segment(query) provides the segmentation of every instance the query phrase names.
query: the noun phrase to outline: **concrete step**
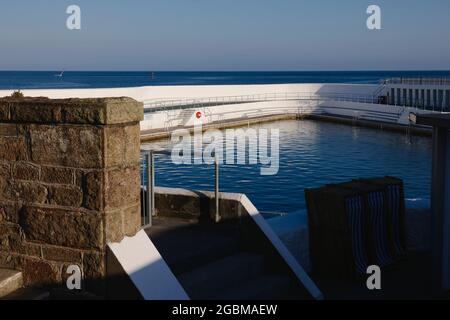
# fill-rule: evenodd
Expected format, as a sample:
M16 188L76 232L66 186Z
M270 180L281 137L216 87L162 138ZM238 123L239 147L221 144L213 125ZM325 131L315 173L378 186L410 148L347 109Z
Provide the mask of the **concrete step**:
M396 117L377 115L370 115L366 114L360 116L359 119L373 120L382 121L393 122L397 122L399 118L397 115Z
M223 292L217 292L213 297L213 299L220 300L268 300L291 299L291 290L289 277L281 275L263 275L230 288Z
M360 118L368 118L372 117L377 118L381 118L395 120L399 118L400 116L399 114L395 113L388 113L371 111L367 111L359 115Z
M21 288L17 290L16 290L10 294L0 299L1 300L46 300L50 298L50 295L48 291L38 289L30 288Z
M238 251L239 236L236 229L232 227L224 225L204 225L196 223L192 224L175 219L165 218L158 218L154 220L154 225L146 231L150 238L157 248L160 253L175 275L177 276L195 269L209 263L233 254Z
M19 271L7 269L0 269L0 298L2 298L17 290L23 286L23 277L21 272Z
M264 270L264 256L252 253L237 253L227 257L200 267L190 272L182 274L178 279L188 294L191 299L208 299L218 291L222 291L228 288L237 286L241 283L260 276Z

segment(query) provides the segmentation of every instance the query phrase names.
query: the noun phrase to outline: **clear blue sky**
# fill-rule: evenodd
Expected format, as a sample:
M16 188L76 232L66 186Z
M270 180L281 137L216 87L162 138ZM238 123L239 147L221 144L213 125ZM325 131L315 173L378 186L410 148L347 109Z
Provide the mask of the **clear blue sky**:
M226 70L450 70L450 0L226 0L7 0L2 0L0 4L0 70ZM369 31L366 27L366 7L372 3L382 7L382 31ZM82 10L82 31L70 31L66 29L66 7L71 4L78 4Z

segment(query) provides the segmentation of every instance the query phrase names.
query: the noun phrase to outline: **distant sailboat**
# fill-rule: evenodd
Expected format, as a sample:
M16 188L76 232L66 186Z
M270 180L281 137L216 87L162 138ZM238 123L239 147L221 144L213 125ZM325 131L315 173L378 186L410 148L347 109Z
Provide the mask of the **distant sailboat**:
M57 77L62 78L64 74L64 69L63 72L62 70L60 74L56 74L53 76Z
M155 72L151 72L151 79L154 80L155 78Z

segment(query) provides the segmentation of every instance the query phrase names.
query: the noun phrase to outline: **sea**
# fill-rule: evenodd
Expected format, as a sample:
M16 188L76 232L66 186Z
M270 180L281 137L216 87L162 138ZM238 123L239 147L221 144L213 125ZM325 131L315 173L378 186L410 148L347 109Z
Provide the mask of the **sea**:
M60 71L0 71L0 89L11 89L15 90L24 89L81 88L110 88L152 86L202 85L228 85L261 84L313 83L339 83L362 84L376 84L384 79L396 77L450 77L450 71L337 71L331 72L327 71L307 72L302 71L288 72L176 72L154 71L130 72L90 72Z

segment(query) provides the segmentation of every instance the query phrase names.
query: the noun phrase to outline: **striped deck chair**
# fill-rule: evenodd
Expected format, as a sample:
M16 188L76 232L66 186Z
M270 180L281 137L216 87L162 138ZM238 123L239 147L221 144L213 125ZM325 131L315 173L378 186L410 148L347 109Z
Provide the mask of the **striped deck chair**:
M372 233L372 236L374 243L376 262L380 267L384 267L392 263L393 261L389 251L388 241L387 226L388 225L387 218L387 211L385 207L385 203L384 196L383 192L373 192L368 194L369 213L370 225Z
M395 250L397 255L401 256L405 254L404 246L401 239L401 228L402 230L401 221L401 189L401 185L388 185L388 199L392 216L393 238Z
M346 210L348 217L348 221L350 229L352 240L352 250L354 258L357 273L361 274L365 274L368 266L368 257L365 242L366 235L364 218L363 199L361 196L354 196L356 197L346 198Z

